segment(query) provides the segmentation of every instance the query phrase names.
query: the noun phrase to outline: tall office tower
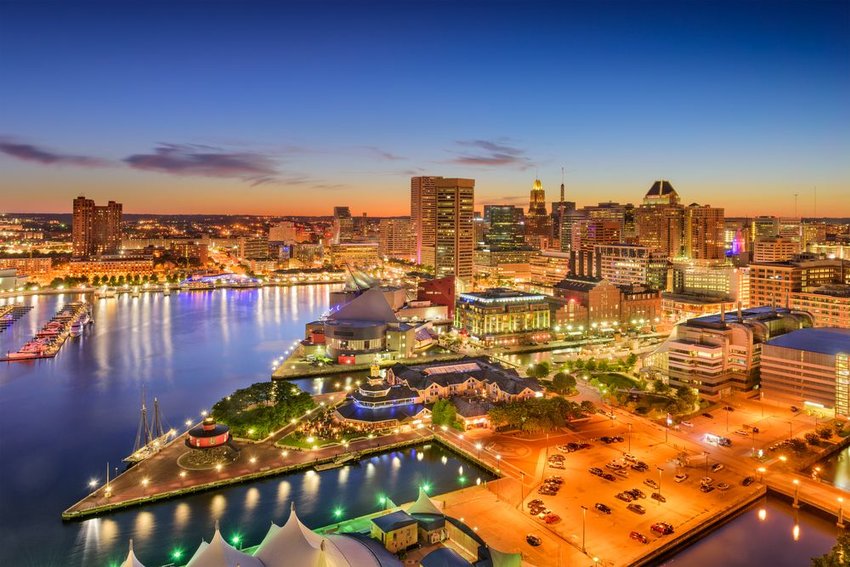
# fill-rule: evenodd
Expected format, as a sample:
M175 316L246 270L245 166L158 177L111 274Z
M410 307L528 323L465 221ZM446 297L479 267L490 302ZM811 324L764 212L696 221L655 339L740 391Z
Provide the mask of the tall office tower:
M352 239L354 231L354 222L349 207L345 206L336 206L333 210L333 243L337 243L349 241Z
M562 237L561 229L564 216L567 210L575 210L575 203L565 201L565 194L564 171L562 167L562 182L560 186L560 200L552 203L551 207L552 229L552 236L560 241Z
M439 177L427 176L411 177L411 220L415 238L415 260L417 264L435 266L436 220L436 182Z
M684 225L684 210L680 203L679 195L668 181L661 180L655 182L643 199L643 204L635 210L635 225L638 242L642 245L664 253L669 257L676 257L681 255L683 246L682 237Z
M117 254L120 249L121 239L122 205L110 200L106 206L96 206L93 200L87 199L82 195L73 200L72 233L72 248L74 256L83 258L93 256Z
M621 239L622 223L614 220L583 218L572 223L571 246L571 251L593 252L596 245L613 244L620 243Z
M522 208L510 205L484 205L484 219L489 225L489 230L483 242L492 250L518 250L527 248L524 237L524 212Z
M771 216L760 216L752 219L749 224L749 236L748 240L750 245L760 238L779 236L779 219Z
M390 219L381 219L379 223L379 247L378 252L381 257L394 258L409 260L414 257L414 237L412 229L412 221L408 218L392 218Z
M551 219L547 212L545 194L541 181L535 178L530 194L529 209L526 218L525 233L527 242L537 248L541 248L551 239L552 233Z
M436 207L434 265L436 278L452 275L465 280L470 280L473 275L474 251L475 246L473 221L474 213L474 179L444 178L434 178Z
M706 260L723 259L725 255L724 228L724 209L703 205L691 204L684 210L684 255L691 259Z
M572 252L572 234L574 225L585 218L583 212L577 210L574 202L565 202L561 210L559 230L559 244L561 252Z

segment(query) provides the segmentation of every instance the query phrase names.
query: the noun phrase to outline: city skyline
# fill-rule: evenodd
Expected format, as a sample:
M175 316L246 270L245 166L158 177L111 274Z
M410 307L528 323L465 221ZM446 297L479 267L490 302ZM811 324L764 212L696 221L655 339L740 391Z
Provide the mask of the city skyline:
M329 19L307 4L146 4L143 10L88 1L74 6L16 3L3 5L0 70L17 88L4 94L0 151L5 212L69 212L69 202L77 195L121 201L129 213L330 215L334 205L349 205L355 215L409 215L409 178L420 174L476 179L476 211L486 204L525 205L535 177L541 178L549 202L556 200L562 167L566 168L567 199L586 205L608 200L636 203L655 179L670 179L685 201L725 208L727 216L793 215L803 216L850 216L850 202L841 198L850 184L850 171L842 158L850 149L850 112L844 102L850 95L850 42L844 29L849 7L840 3L774 3L767 8L744 2L678 4L662 2L557 5L550 3L475 5L371 3L356 7L328 2L336 17Z

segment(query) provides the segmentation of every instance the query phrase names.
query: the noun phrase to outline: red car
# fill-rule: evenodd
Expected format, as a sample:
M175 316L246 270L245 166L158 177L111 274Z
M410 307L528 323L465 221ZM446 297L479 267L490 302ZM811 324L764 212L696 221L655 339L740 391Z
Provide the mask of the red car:
M631 531L629 537L634 540L638 541L644 544L650 543L647 537L639 532L635 531Z
M548 514L544 517L544 521L548 524L552 524L557 522L561 520L560 516L556 515L558 514L551 513L549 514Z

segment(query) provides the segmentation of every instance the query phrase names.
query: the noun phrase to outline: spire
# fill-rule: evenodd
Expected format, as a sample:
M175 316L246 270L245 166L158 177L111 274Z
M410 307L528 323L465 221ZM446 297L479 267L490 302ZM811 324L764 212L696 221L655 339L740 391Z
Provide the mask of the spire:
M565 172L563 166L561 169L562 179L562 181L560 187L560 202L564 203L565 197L565 180L564 182Z

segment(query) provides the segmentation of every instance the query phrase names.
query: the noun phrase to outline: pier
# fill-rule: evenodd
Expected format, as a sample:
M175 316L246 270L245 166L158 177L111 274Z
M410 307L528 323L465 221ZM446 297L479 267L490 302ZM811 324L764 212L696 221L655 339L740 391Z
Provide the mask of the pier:
M90 322L90 307L88 303L82 302L66 303L54 316L51 320L42 327L31 340L26 343L16 352L8 352L0 361L6 361L10 362L55 357L69 336L79 334L84 326Z

